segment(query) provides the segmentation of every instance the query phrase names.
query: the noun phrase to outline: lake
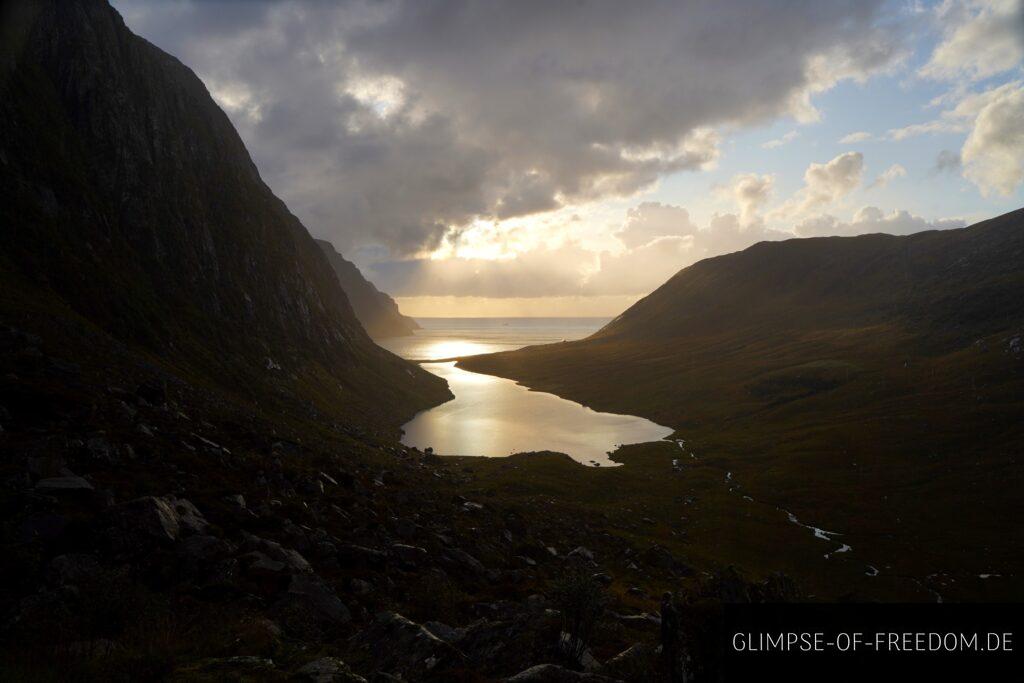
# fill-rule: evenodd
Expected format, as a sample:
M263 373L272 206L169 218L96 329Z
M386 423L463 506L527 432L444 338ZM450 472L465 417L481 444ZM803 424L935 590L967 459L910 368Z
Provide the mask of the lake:
M506 456L513 453L548 450L565 453L585 465L615 466L607 454L621 445L662 440L674 431L639 417L599 412L548 393L532 391L511 380L469 372L449 362L424 362L421 367L445 379L456 398L419 414L404 426L403 444L422 448L431 447L441 455ZM524 346L574 340L586 337L609 321L605 318L425 318L416 320L422 327L414 336L377 340L380 345L409 360L426 361L516 349Z

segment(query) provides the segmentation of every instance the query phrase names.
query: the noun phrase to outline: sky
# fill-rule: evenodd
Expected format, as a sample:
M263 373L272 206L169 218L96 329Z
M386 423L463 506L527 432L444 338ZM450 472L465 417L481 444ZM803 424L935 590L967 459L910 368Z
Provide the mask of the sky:
M462 0L397 0L337 2L322 0L113 0L130 28L191 66L235 124L266 182L315 236L329 240L411 316L614 316L684 267L768 239L958 228L1024 206L1024 0L944 0L940 2L859 0L565 2Z

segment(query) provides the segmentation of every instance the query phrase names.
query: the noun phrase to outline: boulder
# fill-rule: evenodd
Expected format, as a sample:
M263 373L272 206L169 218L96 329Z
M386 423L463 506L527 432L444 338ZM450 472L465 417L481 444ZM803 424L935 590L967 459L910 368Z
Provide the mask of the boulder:
M107 518L112 539L119 548L124 550L136 548L141 544L156 543L171 543L178 539L181 531L177 515L172 507L162 498L147 496L115 506L108 511Z
M197 534L186 538L180 541L175 548L175 552L181 557L192 563L203 563L222 558L231 553L231 545L222 539L211 535Z
M382 612L377 614L373 622L354 638L353 645L365 655L371 667L382 672L399 676L404 680L419 680L434 672L441 671L464 662L464 656L459 650L435 635L423 626L393 612Z
M424 548L410 545L396 543L391 546L391 550L395 557L403 564L414 567L427 557L427 552Z
M656 543L641 554L641 560L649 567L682 575L688 575L692 574L692 569L677 559L665 548Z
M299 572L312 572L312 568L308 561L298 551L283 546L279 543L250 534L245 534L245 541L242 549L260 552L279 562L284 563L290 571Z
M595 674L576 672L554 664L539 664L506 679L506 683L614 683L618 680Z
M322 657L306 664L297 671L298 678L314 681L316 683L366 683L366 679L354 673L346 663L340 659L333 657Z
M452 548L442 551L441 560L453 568L460 569L479 576L486 575L487 571L483 564L473 556L461 549L457 548Z
M203 659L191 664L184 665L174 670L167 676L166 680L174 682L197 681L204 682L265 680L274 674L275 668L273 660L255 656L235 656L233 657Z
M281 599L279 606L290 608L306 608L317 621L332 624L343 624L349 622L352 618L349 610L330 587L319 577L314 574L292 574L286 593Z
M60 476L42 479L36 483L35 490L41 493L52 494L73 494L93 491L94 487L89 482L83 478L78 476Z
M95 556L84 554L65 554L53 558L48 565L46 573L46 580L55 586L77 585L83 582L89 582L98 578L103 571Z
M180 499L170 496L163 499L169 504L176 514L179 526L181 531L186 534L199 534L204 532L209 525L207 521L197 508L187 499Z
M593 552L587 548L582 546L579 546L568 553L566 557L571 559L574 558L578 558L593 563L595 557Z

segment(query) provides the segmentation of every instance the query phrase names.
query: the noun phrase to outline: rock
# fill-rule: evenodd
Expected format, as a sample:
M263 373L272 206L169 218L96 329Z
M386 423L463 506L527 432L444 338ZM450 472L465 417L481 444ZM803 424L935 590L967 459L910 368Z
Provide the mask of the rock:
M306 664L297 671L298 676L320 683L366 683L366 679L354 673L344 661L334 657L323 657Z
M33 515L22 521L18 529L18 536L21 541L27 543L38 541L50 541L60 538L69 527L69 521L65 516L56 514Z
M369 595L374 589L372 584L364 580L355 578L350 581L350 590L355 594L361 596Z
M537 567L537 562L530 557L523 555L518 555L514 559L523 567L528 568Z
M182 532L190 534L196 534L203 533L209 525L205 518L200 512L191 502L186 499L179 499L172 497L167 497L163 499L169 504L176 514L179 526Z
M605 674L615 676L628 681L657 680L661 663L653 646L645 643L636 643L607 662L602 670Z
M602 585L606 586L610 585L613 581L613 577L606 573L597 573L593 574L592 578Z
M41 493L58 494L70 493L70 494L93 491L94 487L89 482L83 478L78 476L62 476L42 479L36 483L35 489Z
M585 547L579 546L566 555L569 558L577 557L592 562L594 561L594 553Z
M103 437L93 437L86 441L85 448L90 457L104 462L115 463L118 459L118 449Z
M456 644L466 633L465 629L457 629L437 621L424 622L423 626L435 636L450 644Z
M58 556L52 559L47 567L46 576L48 582L56 586L74 585L95 580L102 573L102 569L95 556L84 554L68 554Z
M230 585L236 583L246 591L258 595L265 597L280 595L287 587L291 579L291 575L285 563L274 559L259 551L254 550L241 555L235 560L238 573L242 580L234 581L230 573L231 567L222 567L229 572L223 583Z
M584 673L576 672L554 664L539 664L506 679L506 683L614 683L616 679L590 673Z
M404 564L415 567L421 561L427 557L427 552L424 548L403 544L396 543L391 546L392 553Z
M167 402L167 391L165 383L156 379L152 379L142 384L137 388L135 393L137 397L154 406L164 406Z
M193 563L203 563L224 557L231 552L231 546L224 540L211 535L197 534L188 537L180 541L175 548L175 553Z
M224 501L230 505L240 510L246 510L246 502L244 496L240 494L224 496Z
M457 649L432 633L422 625L415 623L396 613L382 612L377 614L372 623L354 638L353 644L356 648L365 653L372 667L382 672L400 676L404 680L421 680L429 673L443 670L464 661L464 655Z
M566 656L578 654L578 664L586 671L591 672L600 668L601 664L592 654L589 649L584 648L581 653L580 641L571 634L564 631L560 633L559 642L559 648Z
M148 496L118 505L110 509L107 515L115 542L123 549L131 549L141 542L154 542L169 543L177 540L181 532L177 515L174 510L164 499Z
M282 562L295 572L311 572L312 568L308 561L296 550L287 548L276 542L249 534L245 534L246 539L243 547L248 550L257 550L264 553L273 559Z
M73 476L73 473L66 469L66 463L64 459L58 456L50 455L43 455L45 456L31 457L27 458L27 467L28 471L33 477L45 479L50 478Z
M655 544L642 553L641 560L650 567L688 576L693 570L683 563L678 561L665 547Z
M381 551L352 544L340 546L338 555L343 564L374 569L381 569L386 565L387 559L387 554Z
M254 656L236 656L223 658L207 658L194 663L179 667L170 673L167 680L172 681L199 681L203 682L264 680L276 670L273 660L266 658Z
M443 551L440 559L447 564L455 568L461 569L480 576L486 575L487 571L483 564L473 556L459 548L450 548Z
M395 532L398 536L404 539L412 539L418 535L418 528L415 523L407 519L400 519L396 521L394 526Z
M291 578L287 591L281 602L289 607L303 606L311 611L323 621L335 624L343 624L351 621L351 613L330 587L314 574L294 574Z

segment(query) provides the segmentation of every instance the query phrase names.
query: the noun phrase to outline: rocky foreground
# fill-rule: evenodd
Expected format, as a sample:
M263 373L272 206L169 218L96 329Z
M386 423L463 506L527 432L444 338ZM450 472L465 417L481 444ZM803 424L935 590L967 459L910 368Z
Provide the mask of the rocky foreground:
M3 536L2 657L0 667L16 680L411 680L483 680L544 681L656 680L668 674L661 647L659 604L663 588L675 586L682 619L678 665L698 675L716 667L716 648L703 633L721 599L744 601L790 597L793 589L782 579L754 586L730 573L695 577L687 563L656 544L632 544L579 514L532 510L494 498L482 503L459 494L476 476L471 461L438 457L336 424L321 425L234 404L147 365L96 371L62 357L33 334L5 326L0 357Z

